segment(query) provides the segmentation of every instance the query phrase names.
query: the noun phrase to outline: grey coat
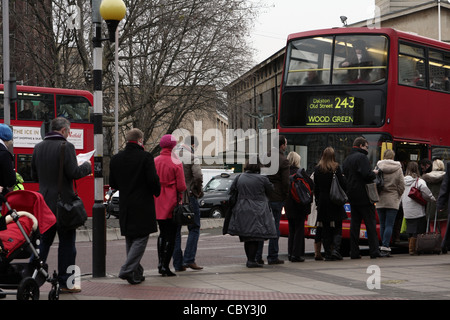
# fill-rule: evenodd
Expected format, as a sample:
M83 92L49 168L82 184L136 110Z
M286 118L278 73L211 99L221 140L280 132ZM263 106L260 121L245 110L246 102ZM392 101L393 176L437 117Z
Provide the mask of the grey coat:
M262 239L277 238L277 233L274 220L273 215L269 207L268 198L270 194L274 191L273 185L266 176L250 172L244 172L239 178L237 185L236 184L237 179L234 180L231 189L237 188L238 192L238 196L237 201L232 211L227 233L233 235L255 239Z
M60 149L63 142L66 142L63 167L63 175L61 195L63 202L70 202L75 198L75 193L73 187L73 181L85 177L91 173L91 165L88 161L79 166L77 163L75 148L73 144L69 142L61 135L53 131L46 135L43 141L37 144L34 149L32 157L32 177L39 182L39 191L43 196L47 205L56 214L56 205L58 197L58 183L60 160Z

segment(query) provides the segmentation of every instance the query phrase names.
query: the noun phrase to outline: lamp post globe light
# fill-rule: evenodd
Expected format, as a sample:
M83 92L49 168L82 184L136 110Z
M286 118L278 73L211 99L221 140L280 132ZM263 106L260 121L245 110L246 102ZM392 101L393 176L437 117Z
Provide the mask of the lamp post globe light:
M115 42L115 32L120 21L125 17L126 11L126 6L122 0L103 0L99 8L100 14L105 21L106 21L109 32L109 42Z
M95 200L92 212L93 226L93 239L92 243L93 251L93 277L105 277L106 273L106 222L105 209L103 205L103 124L102 118L103 110L102 77L102 41L107 40L115 39L115 31L120 21L124 18L126 11L125 3L121 0L92 0L92 11L93 31L94 35L93 40L93 84L94 106L93 122L94 124L94 139L95 153L94 158ZM108 39L101 39L101 30L102 16L107 23L110 34Z

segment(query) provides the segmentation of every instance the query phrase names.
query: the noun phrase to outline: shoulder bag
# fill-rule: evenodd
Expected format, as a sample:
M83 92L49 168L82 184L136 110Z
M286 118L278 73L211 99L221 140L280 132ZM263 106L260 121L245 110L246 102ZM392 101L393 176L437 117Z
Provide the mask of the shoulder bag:
M172 218L174 223L180 225L190 225L194 223L194 213L191 209L190 205L185 203L180 204L181 200L178 196L177 204L174 209L173 212Z
M75 197L72 202L68 203L64 202L61 197L62 184L63 174L63 167L65 150L65 142L63 142L61 146L60 157L59 177L58 182L58 196L56 213L57 221L57 227L63 230L68 230L75 229L81 226L86 222L87 218L87 213L85 209L84 205L77 192L75 183Z
M384 180L383 171L377 167L378 172L376 176L375 181L377 188L377 189L379 192L383 190L384 186Z
M410 191L408 195L409 197L421 205L424 206L428 203L427 202L423 197L419 188L417 188L418 180L418 178L417 177L415 185L411 187Z
M337 205L341 206L345 204L348 200L348 198L345 192L339 183L335 172L333 172L333 176L329 195L331 202Z
M370 202L373 204L379 201L379 197L377 188L377 184L374 182L375 183L370 183L365 185L368 197Z

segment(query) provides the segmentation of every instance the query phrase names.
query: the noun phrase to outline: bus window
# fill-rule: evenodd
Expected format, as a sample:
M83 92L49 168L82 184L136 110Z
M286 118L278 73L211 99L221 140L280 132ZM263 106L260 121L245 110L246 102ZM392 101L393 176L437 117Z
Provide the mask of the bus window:
M31 163L32 155L30 154L18 154L17 156L16 154L17 160L17 172L21 175L24 180L24 182L36 182L32 180L31 169Z
M420 87L427 87L426 83L425 74L426 71L425 66L425 52L424 48L402 44L400 44L399 49L398 67L399 77L399 83L404 85Z
M54 118L54 102L53 95L49 94L19 92L18 95L17 105L18 113L18 120L44 120L48 121Z
M310 38L293 41L289 47L289 64L286 76L286 85L289 86L310 85L329 84L332 48L333 37L318 37L316 38Z
M449 92L450 90L450 82L449 78L450 72L450 53L447 52L445 53L433 50L429 50L429 65L430 85L430 89L435 90Z
M442 160L446 162L450 161L450 147L444 147L438 146L440 147L433 147L432 150L432 159L437 159L435 158Z
M73 96L57 95L57 111L58 117L64 117L68 119L72 122L89 122L91 107L89 100L84 97L80 96Z
M18 100L17 105L18 116L18 120L29 120L33 119L33 112L35 108L31 100Z
M378 83L386 81L387 58L388 42L386 37L377 35L372 36L364 35L345 35L343 36L336 36L334 53L335 52L333 64L333 84L339 84L348 83L355 84Z
M3 119L4 117L4 112L3 101L4 97L3 96L3 91L0 95L0 119ZM15 103L13 102L11 102L10 107L10 119L15 119Z

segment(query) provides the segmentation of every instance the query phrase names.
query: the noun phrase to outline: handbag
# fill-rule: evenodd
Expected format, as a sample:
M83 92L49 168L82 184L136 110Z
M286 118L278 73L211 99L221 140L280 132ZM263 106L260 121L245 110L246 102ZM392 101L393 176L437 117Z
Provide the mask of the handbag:
M374 182L375 183L370 183L365 185L368 197L370 202L373 204L379 201L379 197L376 183Z
M180 202L181 198L178 198L177 204L174 209L173 212L172 218L174 223L180 225L189 225L194 224L194 211L193 213L189 204L181 203Z
M409 197L421 205L424 206L428 203L427 202L423 197L419 188L417 188L418 180L418 178L417 177L415 185L411 187L408 197Z
M58 228L65 230L70 230L75 229L81 226L86 222L87 218L87 213L83 203L77 192L76 183L75 184L75 198L69 203L64 202L61 197L62 182L63 174L63 170L65 142L63 142L61 146L60 155L59 180L58 178L58 196L56 212L57 224Z
M377 167L378 172L376 176L375 181L377 188L378 192L382 191L384 187L384 180L383 171Z
M341 206L345 204L348 200L348 196L347 195L341 186L338 180L335 172L333 172L333 176L329 195L331 202L337 205Z

